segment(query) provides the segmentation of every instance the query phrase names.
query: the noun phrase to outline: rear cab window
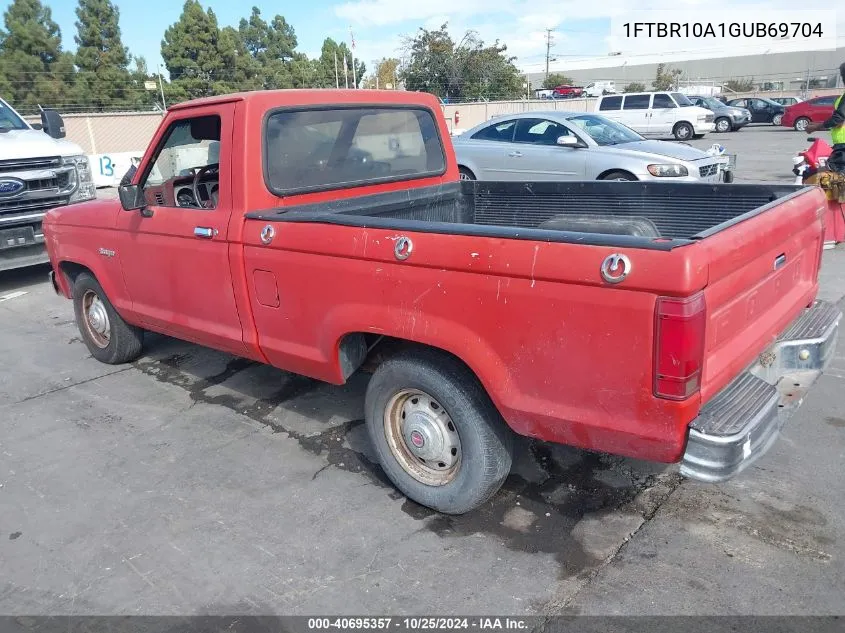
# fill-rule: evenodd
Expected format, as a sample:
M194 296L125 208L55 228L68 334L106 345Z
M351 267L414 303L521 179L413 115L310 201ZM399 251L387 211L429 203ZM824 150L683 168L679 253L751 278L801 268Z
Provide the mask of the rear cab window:
M316 109L282 109L269 112L264 125L264 168L266 185L273 194L281 195L443 175L446 170L446 159L434 116L428 109L417 107L356 106Z
M603 97L600 102L599 111L621 110L622 104L623 96L611 96L609 97Z

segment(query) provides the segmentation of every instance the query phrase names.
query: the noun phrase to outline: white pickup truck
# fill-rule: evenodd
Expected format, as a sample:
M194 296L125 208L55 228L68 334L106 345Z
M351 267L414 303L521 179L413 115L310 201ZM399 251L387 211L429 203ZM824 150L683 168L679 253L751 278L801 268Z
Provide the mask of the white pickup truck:
M93 199L97 195L88 160L80 146L63 139L65 135L64 122L55 110L41 109L41 125L30 125L4 100L0 98L0 271L48 262L42 230L42 220L45 213L52 208Z

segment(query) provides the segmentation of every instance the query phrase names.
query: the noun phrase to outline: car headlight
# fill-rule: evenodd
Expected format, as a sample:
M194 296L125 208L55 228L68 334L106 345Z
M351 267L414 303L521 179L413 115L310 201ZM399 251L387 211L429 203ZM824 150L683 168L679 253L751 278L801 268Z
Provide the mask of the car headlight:
M686 166L677 164L657 164L653 165L649 165L647 169L650 174L656 177L681 177L688 176L688 170Z
M62 161L64 165L72 165L74 170L71 174L71 180L74 181L75 188L69 199L69 203L75 203L90 200L96 198L96 188L93 181L93 177L87 156L81 155L63 157Z
M705 122L707 119L707 115L698 115L696 119L700 122Z

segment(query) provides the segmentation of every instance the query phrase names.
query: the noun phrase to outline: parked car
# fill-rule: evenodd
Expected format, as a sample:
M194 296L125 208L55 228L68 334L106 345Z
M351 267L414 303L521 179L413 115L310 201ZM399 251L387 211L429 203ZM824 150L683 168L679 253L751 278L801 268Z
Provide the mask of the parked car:
M810 122L823 122L833 114L834 106L837 96L821 96L787 107L781 122L782 126L793 127L796 131L804 132Z
M616 94L617 90L616 89L615 82L611 81L596 81L598 82L593 82L584 87L584 94L589 97L597 97L608 94Z
M720 182L732 180L730 158L726 156L711 156L702 150L685 144L647 139L624 125L594 113L551 111L503 115L474 127L453 141L462 179L503 181L550 180L643 180L683 182Z
M393 484L415 502L452 515L467 512L486 502L506 480L513 460L513 434L656 462L680 462L682 475L709 483L730 478L763 456L833 354L841 314L832 304L816 303L824 227L817 211L827 203L820 187L616 182L462 182L440 103L435 96L407 91L278 90L229 94L171 105L128 184L119 187L119 200L105 199L50 210L43 221L54 289L72 303L81 338L94 358L109 365L129 362L142 355L145 331L157 332L338 385L363 372L372 372L362 407L374 457Z
M64 138L66 134L63 119L54 109L41 110L41 124L30 125L5 101L0 98L0 271L46 263L48 258L44 243L42 220L47 210L56 206L73 204L95 198L96 190L89 161L80 146Z
M755 98L744 98L729 100L727 105L735 107L745 108L751 112L751 123L771 123L779 127L786 107L767 98L753 97Z
M595 110L607 118L617 121L643 135L656 136L667 136L671 134L678 140L687 140L701 137L714 130L714 113L707 109L696 106L683 94L666 92L647 92L603 96L598 99Z
M574 98L581 97L584 92L583 88L581 87L570 85L559 85L554 88L553 94L553 98Z
M798 97L793 97L774 97L770 99L777 103L786 107L800 103L804 100Z
M695 105L713 111L715 118L714 123L715 127L715 131L723 133L730 131L737 131L751 122L751 113L746 109L737 107L729 106L714 97L694 95L687 95L688 99Z

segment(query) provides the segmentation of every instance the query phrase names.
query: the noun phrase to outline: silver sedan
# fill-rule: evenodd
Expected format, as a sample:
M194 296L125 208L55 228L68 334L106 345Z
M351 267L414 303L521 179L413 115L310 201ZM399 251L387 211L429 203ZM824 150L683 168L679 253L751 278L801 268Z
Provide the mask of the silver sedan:
M602 180L637 180L687 182L731 182L731 157L724 155L710 155L704 151L682 143L646 139L626 126L597 114L576 112L529 112L496 117L452 138L462 178L468 180L519 181Z

